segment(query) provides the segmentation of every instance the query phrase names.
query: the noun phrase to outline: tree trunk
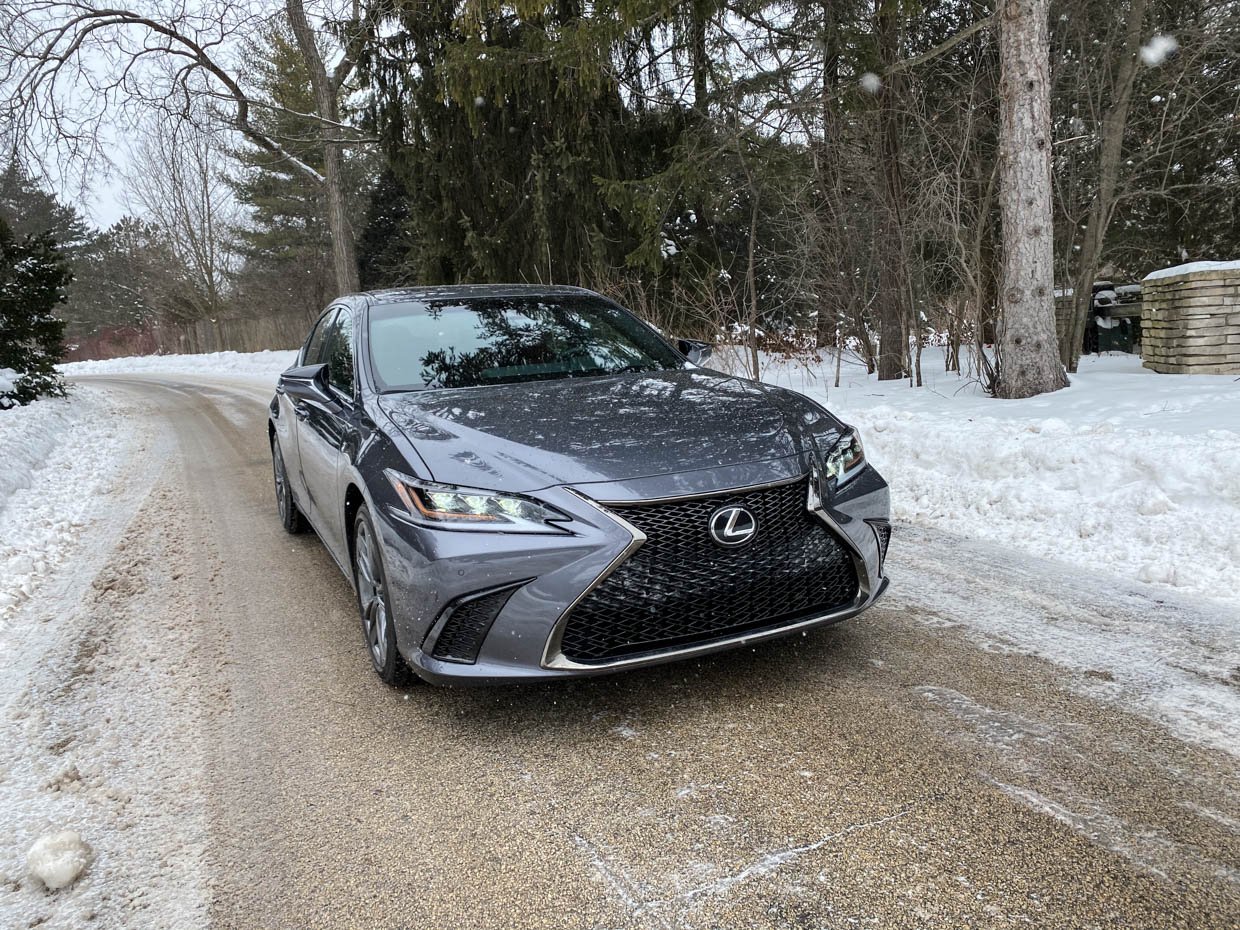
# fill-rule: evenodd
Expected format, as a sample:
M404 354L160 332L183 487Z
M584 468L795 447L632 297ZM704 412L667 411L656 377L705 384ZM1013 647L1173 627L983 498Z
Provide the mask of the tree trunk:
M338 91L327 72L306 16L302 0L286 0L286 9L299 50L305 62L315 96L317 113L326 122L319 124L324 147L323 173L327 207L327 222L332 242L334 272L338 291L342 294L354 292L360 289L359 277L353 233L348 217L342 165L341 145L333 140L337 132L331 124L339 123Z
M999 9L1000 87L1000 202L1003 236L1003 259L998 340L996 346L998 375L995 394L1005 398L1029 397L1066 387L1068 383L1057 349L1053 295L1054 262L1052 212L1049 11L1050 0L1001 0Z
M843 311L846 301L841 271L843 263L839 217L841 213L839 123L836 101L838 96L840 55L836 0L823 0L821 6L823 34L823 56L819 104L822 127L820 141L814 156L815 176L818 184L815 230L817 238L814 254L820 264L817 329L817 346L834 345L842 329Z
M708 113L708 95L709 91L708 76L709 63L707 56L707 11L704 7L704 0L696 0L689 6L690 26L691 65L694 91L694 109L700 118L705 119Z
M1061 359L1070 371L1076 371L1082 349L1085 327L1092 308L1092 287L1098 271L1107 229L1114 212L1116 192L1123 155L1123 141L1137 72L1143 22L1150 0L1131 0L1128 10L1124 48L1116 75L1111 106L1104 113L1101 123L1101 147L1099 157L1099 187L1089 212L1072 303L1072 315L1059 347Z
M878 11L878 35L880 55L885 70L889 72L880 92L879 129L884 203L879 278L879 338L878 380L896 380L904 377L909 353L907 333L908 320L902 222L904 197L900 159L899 87L901 79L898 72L890 72L899 59L899 8L895 0L880 0Z
M759 317L758 300L756 286L756 259L757 225L759 217L758 200L756 192L751 191L752 200L751 213L751 222L748 240L747 275L748 307L748 344L750 356L751 375L754 380L760 380L760 360L758 346L757 326Z

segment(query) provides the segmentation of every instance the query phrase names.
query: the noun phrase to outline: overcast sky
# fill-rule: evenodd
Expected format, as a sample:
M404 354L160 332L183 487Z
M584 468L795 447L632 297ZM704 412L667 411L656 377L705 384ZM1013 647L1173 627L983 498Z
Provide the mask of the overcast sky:
M95 189L88 202L77 205L79 210L89 218L91 224L101 229L106 229L130 211L126 207L124 200L123 185L119 177L114 177L95 185Z

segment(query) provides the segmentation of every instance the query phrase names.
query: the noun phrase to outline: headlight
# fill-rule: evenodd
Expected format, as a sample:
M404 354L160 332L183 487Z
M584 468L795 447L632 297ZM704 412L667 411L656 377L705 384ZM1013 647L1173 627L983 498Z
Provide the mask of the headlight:
M413 521L446 529L530 533L563 533L568 531L554 523L572 520L569 516L547 505L522 497L421 481L388 469L385 474Z
M827 455L825 466L827 479L835 479L837 487L854 477L864 467L865 459L862 443L856 431L849 429Z

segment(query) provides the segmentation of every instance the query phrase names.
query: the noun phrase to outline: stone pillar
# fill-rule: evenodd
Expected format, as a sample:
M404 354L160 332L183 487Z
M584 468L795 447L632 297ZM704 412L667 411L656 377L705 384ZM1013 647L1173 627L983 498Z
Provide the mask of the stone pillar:
M1142 353L1144 366L1161 373L1240 374L1240 262L1201 262L1155 272L1142 282Z

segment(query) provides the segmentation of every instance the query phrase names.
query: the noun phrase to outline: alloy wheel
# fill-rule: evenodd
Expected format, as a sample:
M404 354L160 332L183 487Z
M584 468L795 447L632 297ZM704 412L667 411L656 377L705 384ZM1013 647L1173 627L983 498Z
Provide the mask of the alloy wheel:
M274 481L279 515L282 521L287 521L289 504L287 479L284 465L278 443L273 443L273 463Z
M388 619L384 594L384 580L372 533L366 521L360 519L357 525L355 551L357 589L365 638L376 668L382 670L386 666L388 645L387 634Z

